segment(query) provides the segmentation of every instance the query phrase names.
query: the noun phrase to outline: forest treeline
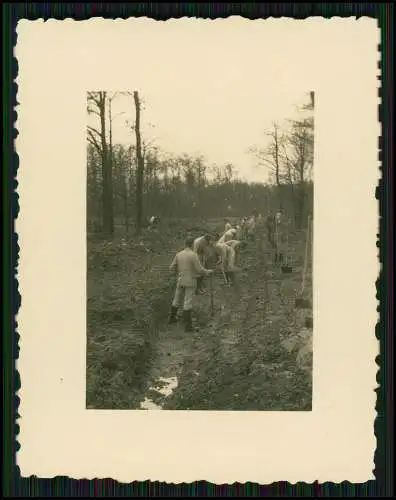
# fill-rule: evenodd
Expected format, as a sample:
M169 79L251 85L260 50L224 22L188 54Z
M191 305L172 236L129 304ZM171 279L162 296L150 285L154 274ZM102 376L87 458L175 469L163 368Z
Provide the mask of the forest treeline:
M286 126L274 122L271 129L264 132L267 137L265 146L255 145L247 151L262 170L266 183L249 183L238 178L238 166L231 163L220 165L212 165L202 156L176 155L163 151L152 142L146 141L141 131L141 99L138 92L111 93L104 91L88 92L87 109L89 114L96 115L97 127L87 126L87 218L89 230L101 232L110 238L114 234L114 219L121 220L126 232L140 233L151 214L163 217L214 217L247 215L255 210L264 214L281 209L295 220L297 227L302 226L313 206L313 183L312 174L314 143L314 94L310 91L305 102L299 106L299 117L288 121ZM131 141L129 145L113 143L113 121L112 104L119 94L130 96L135 112L135 119L131 128Z

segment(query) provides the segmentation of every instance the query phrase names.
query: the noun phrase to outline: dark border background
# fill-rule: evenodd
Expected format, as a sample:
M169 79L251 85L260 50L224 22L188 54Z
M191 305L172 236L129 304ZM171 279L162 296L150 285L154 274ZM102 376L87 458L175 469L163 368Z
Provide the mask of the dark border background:
M392 210L393 194L392 169L393 97L393 18L394 12L392 3L277 3L162 3L8 3L3 5L2 41L3 53L3 156L3 223L4 231L3 246L3 373L3 494L8 497L117 496L125 497L178 496L248 496L357 497L389 497L393 495L393 309L393 215ZM375 480L363 484L341 483L298 483L294 485L284 482L264 486L253 483L217 485L201 481L188 484L171 484L147 481L124 484L109 479L75 480L60 476L53 479L44 479L35 477L21 478L15 455L19 448L17 423L19 400L16 393L20 386L19 375L15 368L15 360L18 356L18 340L16 316L21 301L17 279L18 239L14 231L14 220L18 214L18 201L16 176L19 162L13 147L13 141L18 132L14 127L17 86L15 81L18 71L17 61L13 56L13 48L17 42L16 27L18 20L45 18L85 20L91 17L120 18L147 16L159 20L184 17L223 18L232 15L239 15L251 19L285 16L302 19L313 16L333 17L366 16L377 18L381 31L381 90L382 104L379 108L379 116L382 123L382 135L379 139L379 157L382 162L382 179L375 194L380 204L380 234L377 244L383 268L377 284L377 296L380 301L380 319L376 331L380 346L377 399L378 415L375 426L377 445L375 460Z

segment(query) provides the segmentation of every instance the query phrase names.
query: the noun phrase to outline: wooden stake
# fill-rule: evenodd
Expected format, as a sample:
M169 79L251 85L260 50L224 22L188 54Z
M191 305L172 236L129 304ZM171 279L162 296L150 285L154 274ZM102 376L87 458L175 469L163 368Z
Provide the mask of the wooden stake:
M213 280L213 275L211 275L210 278L210 316L213 317L214 315L214 299Z
M306 275L307 271L308 259L308 254L310 237L310 233L311 219L310 215L308 215L308 225L306 239L305 254L304 261L303 274L301 290L300 295L301 296L303 295L305 288Z

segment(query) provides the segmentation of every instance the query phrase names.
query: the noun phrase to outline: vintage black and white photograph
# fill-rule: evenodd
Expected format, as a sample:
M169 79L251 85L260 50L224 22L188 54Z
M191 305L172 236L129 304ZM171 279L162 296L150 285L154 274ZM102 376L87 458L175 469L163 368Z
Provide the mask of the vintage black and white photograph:
M19 250L18 285L22 299L17 318L19 351L18 466L23 477L111 478L121 483L149 480L177 484L203 480L219 485L251 482L270 484L279 481L314 483L372 480L377 442L375 432L379 342L374 333L378 318L376 284L378 277L378 201L374 196L378 180L379 30L375 20L331 18L247 20L236 16L225 19L171 19L162 23L149 18L28 21L19 24L15 56L18 61L17 130L15 145L19 158L17 186L20 209L16 223Z
M157 93L145 93L144 89L115 91L88 91L87 99L87 409L201 410L289 410L310 411L312 398L312 255L314 118L315 92L308 89L305 93L273 94L263 89L263 95L240 97L244 102L240 105L236 92L224 93L219 88L207 95L192 87L187 95L164 95L159 84ZM225 111L234 107L237 113L231 122Z

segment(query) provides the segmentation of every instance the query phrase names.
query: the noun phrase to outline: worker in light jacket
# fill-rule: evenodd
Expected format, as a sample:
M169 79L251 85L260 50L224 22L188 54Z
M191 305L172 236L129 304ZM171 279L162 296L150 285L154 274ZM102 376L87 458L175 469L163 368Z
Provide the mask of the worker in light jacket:
M239 257L239 255L240 249L246 246L246 242L234 239L235 240L230 240L225 243L227 245L233 249L233 253L232 251L230 255L229 253L229 259L228 263L229 267L232 271L236 270L237 261Z
M229 240L234 239L237 233L237 231L235 228L231 228L223 233L223 234L218 241L218 243L224 243Z
M185 248L181 251L177 253L170 266L170 271L178 275L175 293L171 308L171 312L169 322L172 323L176 322L178 309L183 301L183 313L186 331L192 331L192 316L193 300L197 277L204 275L208 276L212 274L212 270L205 269L200 262L197 253L193 252L194 237L186 237Z
M211 234L206 234L203 236L199 237L194 240L193 250L198 255L200 262L203 267L206 267L208 257L209 257L212 240ZM197 279L196 294L201 293L203 289L204 276L199 276Z
M221 271L224 279L224 284L228 285L232 283L232 272L234 271L233 264L235 261L235 250L230 246L223 242L218 241L214 247L219 258L219 262Z

